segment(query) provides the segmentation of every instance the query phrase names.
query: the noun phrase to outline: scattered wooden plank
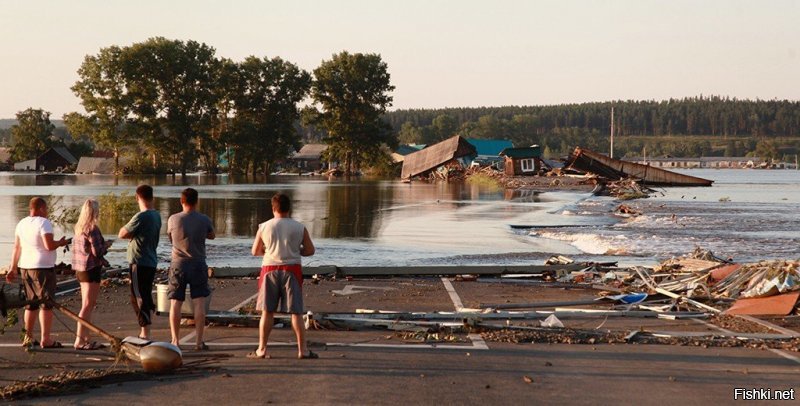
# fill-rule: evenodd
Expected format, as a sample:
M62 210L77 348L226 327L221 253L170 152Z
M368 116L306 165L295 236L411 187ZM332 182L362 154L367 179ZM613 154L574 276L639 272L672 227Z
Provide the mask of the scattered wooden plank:
M703 309L708 310L714 313L721 313L720 310L710 306L704 304L684 296L673 293L664 289L659 288L655 288L656 292L673 298L682 300L695 306Z

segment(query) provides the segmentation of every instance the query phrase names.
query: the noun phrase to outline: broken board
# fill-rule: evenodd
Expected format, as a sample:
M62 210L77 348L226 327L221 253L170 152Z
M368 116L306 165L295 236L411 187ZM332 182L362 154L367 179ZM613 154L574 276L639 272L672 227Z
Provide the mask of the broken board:
M778 315L785 316L792 312L800 296L800 291L799 291L772 296L759 298L745 298L739 299L727 310L722 314L733 315Z

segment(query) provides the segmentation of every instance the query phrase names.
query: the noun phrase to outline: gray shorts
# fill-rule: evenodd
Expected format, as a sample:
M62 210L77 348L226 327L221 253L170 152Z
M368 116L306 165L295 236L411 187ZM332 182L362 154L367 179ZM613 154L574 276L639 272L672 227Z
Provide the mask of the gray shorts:
M180 301L185 301L185 294L186 286L189 285L190 289L190 295L192 299L209 296L211 292L208 282L208 267L204 261L184 261L174 262L170 268L168 284L168 298Z
M284 270L273 270L266 273L263 278L262 286L259 287L256 305L256 309L260 311L275 312L297 314L303 313L303 299L301 286L294 274L290 271Z

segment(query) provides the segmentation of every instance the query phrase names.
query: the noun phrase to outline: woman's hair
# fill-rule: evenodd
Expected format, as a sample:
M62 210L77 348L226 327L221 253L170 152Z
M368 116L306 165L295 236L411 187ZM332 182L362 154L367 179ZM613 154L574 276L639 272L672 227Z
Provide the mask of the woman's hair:
M87 199L82 206L79 217L74 229L75 235L78 235L89 232L96 226L99 215L99 203L93 199Z

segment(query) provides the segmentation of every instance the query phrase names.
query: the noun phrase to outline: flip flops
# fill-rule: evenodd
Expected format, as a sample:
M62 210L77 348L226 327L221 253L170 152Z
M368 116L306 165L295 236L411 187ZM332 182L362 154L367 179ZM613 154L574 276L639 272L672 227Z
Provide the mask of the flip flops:
M23 348L30 348L34 347L39 346L39 344L38 340L32 340L25 338L27 339L23 340L22 345Z
M196 345L195 346L195 351L207 351L210 349L208 345L204 342L201 343Z
M85 351L89 351L98 350L104 347L93 340L92 342L88 342L80 346L74 347L75 350Z
M271 359L270 354L269 356L266 352L263 354L259 355L257 349L247 354L246 357L252 359Z
M307 354L302 355L298 355L298 359L317 359L319 358L318 354L315 353L309 350Z
M62 343L59 342L54 340L50 345L42 345L41 348L44 349L52 349L63 348L63 347Z

